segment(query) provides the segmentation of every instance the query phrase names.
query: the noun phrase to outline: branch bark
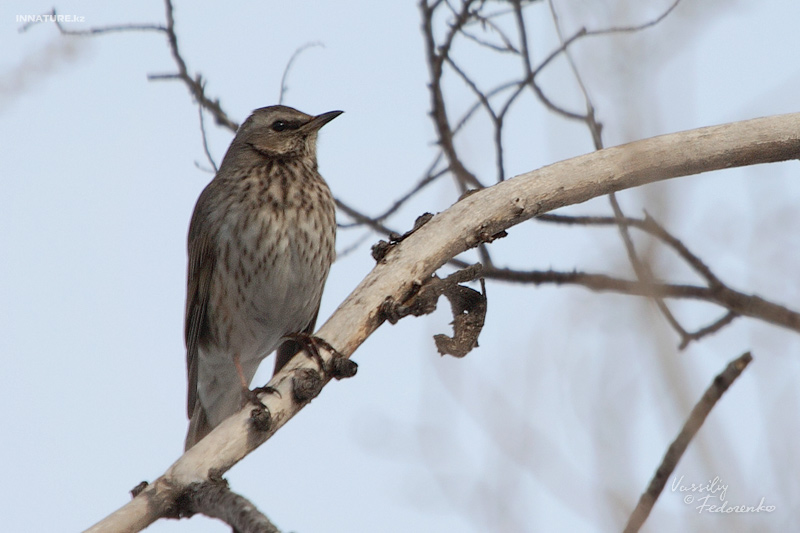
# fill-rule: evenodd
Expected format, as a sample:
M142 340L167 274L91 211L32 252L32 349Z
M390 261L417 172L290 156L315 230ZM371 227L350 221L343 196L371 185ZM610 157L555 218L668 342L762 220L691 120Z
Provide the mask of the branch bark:
M595 152L551 165L468 195L435 217L389 251L316 334L347 357L385 320L379 309L388 296L401 304L440 267L453 257L492 238L496 234L541 213L625 189L672 178L726 168L800 158L800 113L763 118L665 135ZM263 400L272 415L272 426L264 432L250 423L250 409L244 409L224 422L174 463L165 473L130 502L88 530L94 532L138 531L160 518L191 484L209 480L211 475L224 473L267 439L305 406L295 402L293 392L294 375L302 368L315 370L316 364L311 358L296 357L268 383L278 394L264 394ZM319 350L326 361L332 356L326 350Z

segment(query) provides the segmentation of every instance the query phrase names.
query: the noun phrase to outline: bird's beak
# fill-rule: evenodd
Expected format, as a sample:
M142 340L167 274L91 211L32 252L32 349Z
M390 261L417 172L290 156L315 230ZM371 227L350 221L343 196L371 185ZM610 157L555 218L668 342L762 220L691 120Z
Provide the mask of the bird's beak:
M324 113L316 116L311 120L303 126L303 129L310 131L316 131L323 127L323 126L337 117L343 113L343 111L337 110Z

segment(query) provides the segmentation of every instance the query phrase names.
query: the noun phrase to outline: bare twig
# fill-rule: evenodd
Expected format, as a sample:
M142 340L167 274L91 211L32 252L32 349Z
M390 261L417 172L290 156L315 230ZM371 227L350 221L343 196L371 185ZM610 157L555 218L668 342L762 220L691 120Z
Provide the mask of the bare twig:
M449 167L438 171L433 171L440 162L442 157L441 151L429 167L422 179L408 192L395 201L392 205L379 215L371 217L359 212L357 221L349 224L339 224L339 228L346 229L361 226L365 224L364 220L370 219L376 222L381 222L390 216L395 212L410 199L430 184L449 172ZM350 207L351 212L357 212L354 208Z
M747 352L729 363L724 371L717 376L693 409L682 429L676 438L669 447L646 491L642 494L636 507L632 513L624 530L625 533L636 533L645 522L668 480L687 448L715 405L730 386L741 374L752 360L751 352Z
M538 271L523 271L494 268L485 268L483 274L485 278L507 281L540 284L550 283L558 285L565 284L579 285L597 292L612 292L631 295L649 297L695 299L717 304L738 315L754 318L795 331L800 333L800 313L755 295L749 295L724 286L714 287L705 287L693 285L671 284L656 282L649 283L633 280L625 280L601 274L593 274L580 272ZM462 263L451 262L457 267ZM728 322L736 317L731 317Z
M226 128L233 132L238 131L238 124L232 120L222 108L218 99L212 100L205 95L203 78L199 73L193 77L189 75L187 66L179 51L177 37L174 27L173 5L171 0L165 0L165 5L167 25L165 29L172 56L178 68L178 73L169 75L149 75L148 80L180 79L185 84L196 101L213 115L217 124Z
M353 242L342 249L336 252L336 259L337 261L348 255L352 253L356 250L368 240L371 236L373 232L366 230L360 237Z
M202 140L204 152L208 161L213 169L214 173L218 172L218 167L210 152L208 145L207 139L207 135L205 127L204 118L203 107L198 105L198 110Z
M178 68L178 73L158 74L149 74L147 79L153 81L162 80L179 80L183 81L198 104L207 110L214 116L216 123L234 132L238 129L238 124L232 120L222 108L218 99L212 100L205 95L204 81L201 75L197 74L193 77L189 74L187 66L179 51L174 25L173 6L171 0L165 0L166 20L168 25L164 26L155 24L123 24L77 30L71 30L64 27L62 23L58 21L56 10L52 10L47 16L55 17L54 21L61 34L75 36L92 36L110 33L136 31L153 31L166 34L172 56ZM25 31L35 23L28 23L20 28L20 31Z
M720 330L731 323L735 319L741 315L732 311L728 311L724 316L707 326L703 327L692 333L687 333L679 345L678 349L683 350L688 346L690 342L697 341Z
M324 43L316 41L314 42L309 42L296 49L287 63L282 75L280 92L279 97L279 104L283 104L284 97L288 89L287 83L288 75L296 59L305 51L313 47L320 47L324 48Z
M627 226L625 223L625 217L613 192L609 198L619 230L622 239L629 259L637 278L646 285L651 285L654 281L654 277L651 269L649 265L640 259L634 245ZM662 298L653 293L652 298L660 312L675 331L680 335L682 342L686 341L688 333L674 316Z
M564 39L559 20L553 0L547 0L555 28L570 67L584 97L586 112L584 116L584 121L590 131L596 151L603 148L602 131L602 125L596 120L595 109L586 86L570 52L564 45ZM629 233L628 228L624 221L625 217L614 193L609 195L609 199L629 260L638 279L645 283L652 283L653 275L649 265L639 257ZM690 335L680 323L663 300L657 296L653 296L653 300L661 313L672 327L680 336L682 345L687 345L690 340ZM665 18L677 5L677 1L667 11L652 21L635 29L637 31L654 25Z
M518 54L519 52L507 39L505 35L501 33L501 37L504 42L505 43L501 46L483 39L469 32L463 28L462 33L463 36L481 46L500 53L513 53Z
M467 21L461 31L461 34L468 39L482 46L494 51L502 53L513 53L518 54L519 50L514 45L503 29L492 20L497 16L503 16L499 13L495 13L486 15L481 13L482 8L486 4L480 4L478 10L473 12L471 20ZM467 31L467 27L472 25L480 25L482 29L485 33L487 28L493 33L499 36L502 42L502 46L488 41Z
M486 95L480 90L472 79L448 56L446 59L447 64L459 75L465 83L476 95L483 106L486 110L494 126L494 141L495 155L497 170L497 182L505 180L505 174L503 160L503 145L502 140L503 120L503 116L497 114L492 107Z
M676 251L684 261L705 279L710 289L716 289L725 286L721 281L702 260L688 249L685 244L668 232L653 219L650 215L645 212L645 219L636 219L628 217L573 217L558 215L544 215L538 219L544 221L571 224L592 225L617 225L624 230L629 241L631 240L626 228L633 227L648 233L659 239ZM658 307L675 330L679 333L681 340L679 348L684 349L691 342L717 331L734 320L738 314L732 311L710 325L692 333L688 332L673 316L666 305L662 301L663 307ZM652 279L652 273L648 268L646 274Z
M626 217L622 218L622 223L627 226L636 228L649 234L659 239L675 250L680 256L712 286L723 284L720 280L702 260L688 249L684 243L669 233L661 226L645 211L645 219ZM619 219L613 217L591 216L570 216L551 214L546 214L536 218L538 220L548 222L575 225L589 226L594 225L616 225L620 223Z
M368 226L382 234L389 235L395 232L384 225L378 220L365 215L341 201L338 197L335 201L338 208L357 222L357 223Z
M631 33L638 32L659 23L676 8L681 0L676 0L663 13L654 19L639 25L607 28L598 30L589 30L582 28L568 38L561 38L561 46L553 51L534 69L530 70L522 83L528 84L543 104L549 109L560 114L566 118L587 121L587 116L576 113L570 112L554 104L544 93L536 82L536 76L556 58L567 51L572 44L586 37L601 36L622 33Z
M585 122L592 136L595 148L598 150L603 148L602 133L602 124L596 121L595 112L595 108L590 97L586 86L571 54L569 50L565 48L564 53L575 78L584 97L586 108ZM560 42L564 44L564 38L558 16L554 5L553 0L548 0L548 3L555 28ZM617 203L612 194L612 204ZM615 212L619 209L617 205Z
M649 21L637 25L616 27L588 32L588 35L604 35L616 33L634 33L651 27L656 25L662 21L677 7L681 0L674 0L674 2L663 12L657 17Z
M447 116L441 84L444 62L448 55L454 38L469 18L469 8L475 0L464 0L462 8L455 21L451 23L449 32L440 44L436 43L433 30L433 14L440 2L429 5L427 0L420 0L423 22L423 33L430 72L431 115L437 130L439 143L448 160L450 168L464 192L467 186L483 188L482 184L474 174L467 170L458 156L453 143L453 134Z

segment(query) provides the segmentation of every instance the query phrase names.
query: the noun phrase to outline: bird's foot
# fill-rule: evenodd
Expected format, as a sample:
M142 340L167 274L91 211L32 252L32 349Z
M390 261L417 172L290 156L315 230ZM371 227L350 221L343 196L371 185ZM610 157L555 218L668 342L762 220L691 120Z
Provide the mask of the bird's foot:
M318 365L321 370L325 371L325 363L319 352L320 347L327 349L333 350L327 342L320 338L304 332L299 332L286 335L286 338L293 341L302 347L302 348Z
M306 333L294 333L286 336L289 339L301 345L323 372L338 380L344 378L352 377L356 374L358 365L339 352L329 343L325 339ZM320 347L321 348L331 353L332 357L327 365L319 352Z
M268 386L253 389L245 388L243 392L243 406L250 403L254 406L250 413L250 418L255 428L261 431L268 431L271 426L271 414L267 407L260 401L259 394L267 392L272 393L276 393L280 395L277 390Z

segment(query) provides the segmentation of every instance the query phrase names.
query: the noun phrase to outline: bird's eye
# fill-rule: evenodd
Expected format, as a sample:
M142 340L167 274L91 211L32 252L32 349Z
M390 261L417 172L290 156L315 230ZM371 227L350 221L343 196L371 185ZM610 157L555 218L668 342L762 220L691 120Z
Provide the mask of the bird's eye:
M276 120L271 126L271 127L274 131L279 132L286 130L290 126L284 121L280 120Z

